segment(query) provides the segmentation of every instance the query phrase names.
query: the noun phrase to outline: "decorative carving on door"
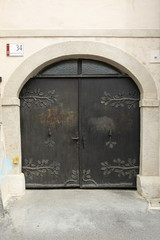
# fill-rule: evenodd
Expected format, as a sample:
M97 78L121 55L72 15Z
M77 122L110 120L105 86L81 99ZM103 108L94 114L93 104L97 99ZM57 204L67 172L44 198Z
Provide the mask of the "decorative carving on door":
M127 93L121 92L123 93L118 93L117 95L113 96L109 93L105 91L104 90L104 95L105 96L101 97L101 103L105 105L111 104L112 107L117 107L115 108L121 107L125 107L123 106L127 105L128 109L135 108L136 108L136 104L138 103L139 99L136 92L131 92Z
M45 94L38 88L33 90L29 88L25 88L27 89L23 89L22 94L20 97L20 98L22 101L22 107L28 106L26 107L30 108L32 105L32 103L36 104L38 106L42 107L46 107L51 104L57 102L57 99L58 95L57 95L55 90L50 90Z
M23 170L26 178L33 179L33 177L42 177L46 174L48 173L55 176L56 178L59 174L60 168L60 163L54 162L52 162L49 166L49 160L46 159L40 160L37 161L37 164L33 163L33 159L29 158L31 159L26 159L24 160L25 164L25 166L23 166Z
M55 141L53 139L49 138L45 141L45 143L48 147L49 149L53 149L55 145Z
M91 174L91 170L89 168L88 170L84 169L83 172L82 178L83 182L88 183L92 183L96 185L98 184L92 179L92 178L90 174Z
M101 169L103 171L103 175L109 176L112 172L117 173L118 177L121 177L128 176L129 180L130 179L136 176L139 167L135 166L136 160L137 159L133 159L129 158L128 159L127 163L119 158L114 160L113 159L113 163L115 163L115 165L111 165L108 161L102 162L101 163L102 166Z
M77 184L79 184L79 170L72 170L72 174L70 179L65 182L66 187L68 185L72 185L76 183ZM82 181L89 184L90 183L94 183L92 184L97 185L97 183L92 179L90 173L91 175L91 171L90 169L86 170L85 169L81 172L83 173L82 176Z
M74 183L79 184L79 170L72 170L72 174L70 179L69 179L65 182L65 186L74 184L76 184Z

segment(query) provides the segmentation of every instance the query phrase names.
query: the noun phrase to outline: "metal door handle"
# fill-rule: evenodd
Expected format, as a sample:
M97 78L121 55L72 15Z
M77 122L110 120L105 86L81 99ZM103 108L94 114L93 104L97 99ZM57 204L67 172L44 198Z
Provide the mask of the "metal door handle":
M79 141L79 137L72 137L72 140L75 141Z
M108 134L111 139L112 136L112 129L111 131L110 129Z
M49 138L52 134L51 129L49 127L48 132Z

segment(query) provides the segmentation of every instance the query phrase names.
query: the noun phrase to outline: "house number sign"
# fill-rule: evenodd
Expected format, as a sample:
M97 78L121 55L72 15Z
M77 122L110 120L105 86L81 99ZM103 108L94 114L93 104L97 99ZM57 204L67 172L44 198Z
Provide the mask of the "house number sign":
M24 52L24 49L23 44L7 44L6 47L7 52L7 56L23 56Z

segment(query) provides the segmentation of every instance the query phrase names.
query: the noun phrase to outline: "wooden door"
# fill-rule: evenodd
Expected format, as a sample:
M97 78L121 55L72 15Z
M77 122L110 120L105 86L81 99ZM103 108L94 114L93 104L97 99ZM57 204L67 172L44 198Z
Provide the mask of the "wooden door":
M43 78L39 79L31 79L24 87L20 95L21 103L21 127L23 170L26 180L26 187L43 187L66 187L69 179L75 169L79 169L78 153L79 151L76 138L78 135L78 79L48 79ZM79 186L79 182L74 182L69 186Z
M132 188L136 188L136 176L139 170L139 134L140 130L139 121L139 90L133 81L129 78L113 78L90 78L82 79L80 85L80 131L82 141L81 148L81 159L80 163L81 173L80 180L81 178L81 187L92 187L96 188L99 187Z
M139 170L140 121L139 104L140 94L138 88L131 78L108 65L97 61L79 59L81 60L69 60L55 64L44 70L35 77L29 80L23 88L20 94L21 106L21 128L22 150L22 169L25 175L27 188L68 188L72 187L89 188L136 188L136 176Z

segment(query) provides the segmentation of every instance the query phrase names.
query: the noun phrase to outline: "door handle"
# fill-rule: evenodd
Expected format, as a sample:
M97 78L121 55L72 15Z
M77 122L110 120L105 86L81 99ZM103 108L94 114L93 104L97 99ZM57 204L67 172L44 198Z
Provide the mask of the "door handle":
M111 139L112 136L112 130L110 129L108 134Z
M51 129L50 127L48 130L48 134L50 138L52 134Z
M72 137L72 140L78 142L79 141L79 137Z

